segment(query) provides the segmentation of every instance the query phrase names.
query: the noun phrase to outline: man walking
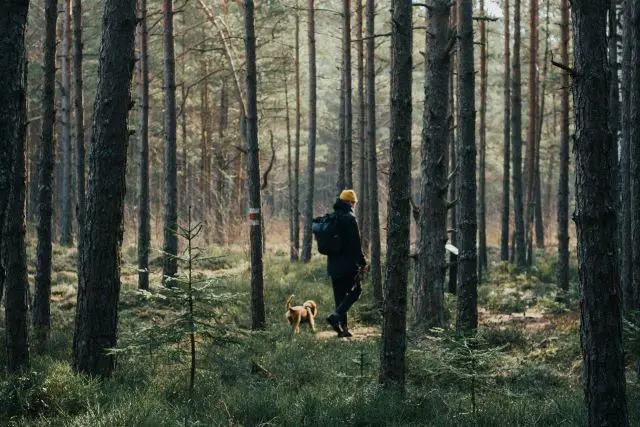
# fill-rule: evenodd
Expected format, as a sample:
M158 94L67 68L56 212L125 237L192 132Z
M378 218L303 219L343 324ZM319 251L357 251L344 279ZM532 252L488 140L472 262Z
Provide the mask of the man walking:
M341 249L340 253L328 255L328 262L327 269L332 281L336 310L326 319L339 337L350 337L353 335L348 331L347 313L350 308L358 299L362 291L361 284L361 273L367 269L367 264L362 250L359 229L353 210L357 202L357 197L354 190L343 190L333 207L338 220L338 232L340 237Z

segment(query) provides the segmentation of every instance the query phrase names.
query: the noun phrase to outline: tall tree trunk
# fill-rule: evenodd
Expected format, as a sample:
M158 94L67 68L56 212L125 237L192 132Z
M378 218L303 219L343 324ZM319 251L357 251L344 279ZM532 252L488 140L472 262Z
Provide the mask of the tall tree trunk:
M177 274L177 262L176 258L178 246L177 235L177 210L178 206L177 181L177 146L176 101L175 64L173 26L173 0L163 0L164 30L163 34L164 54L164 81L165 97L164 120L164 225L164 240L163 249L164 253L163 268L163 283L168 286L170 279Z
M476 241L477 226L476 207L476 153L475 132L474 55L472 17L472 2L462 2L458 7L458 98L459 102L458 115L458 138L460 174L459 181L459 238L459 271L460 277L457 289L457 309L456 330L466 332L473 332L477 327L478 318L477 309L477 264Z
M616 8L617 0L610 0L608 11L608 53L609 65L611 72L609 99L610 115L609 124L613 138L615 148L611 152L613 168L612 172L615 189L615 196L617 216L618 233L617 237L619 242L622 241L620 232L622 227L622 216L621 211L622 207L620 182L620 162L618 157L621 146L620 135L620 100L618 70L618 41L619 37L617 27L619 22ZM618 245L618 267L621 268L621 259L622 251L619 243ZM624 313L624 291L622 291L622 309ZM621 280L621 289L623 289Z
M138 223L138 288L143 289L149 289L149 267L150 233L149 163L149 128L149 77L148 54L147 9L146 0L138 0L138 17L137 34L139 57L137 62L138 66L138 128L140 169L139 182L140 189L139 198Z
M411 181L412 68L412 6L410 0L392 0L391 50L390 131L389 197L388 202L386 282L383 313L382 342L379 381L385 388L405 391L406 314L406 300L409 264L409 240Z
M294 232L293 251L295 251L295 259L299 260L300 244L300 192L299 188L300 176L300 144L301 122L301 108L300 85L300 61L299 57L300 51L300 21L298 11L296 7L295 16L295 90L296 106L295 129L295 155L294 178L293 215L293 226ZM296 6L299 4L296 0Z
M344 87L343 85L344 95L345 119L344 139L343 143L345 151L345 188L353 189L353 151L352 144L353 134L352 93L351 56L351 0L343 0L343 65Z
M180 169L182 181L181 186L178 190L180 204L178 210L178 215L187 216L188 211L188 207L193 205L192 198L193 194L190 189L192 185L190 170L191 164L188 157L187 150L187 128L186 107L189 95L186 89L185 76L185 58L186 46L183 33L181 43L182 50L179 56L181 60L180 62L181 66L180 97L181 106L176 118L180 117L181 145L181 150Z
M450 238L452 245L457 246L458 226L458 214L459 204L457 201L457 189L459 177L459 169L457 161L458 157L457 153L458 151L456 133L457 118L456 117L456 99L457 89L455 76L457 71L456 53L456 49L452 49L451 54L449 80L450 93L448 109L449 119L449 154L450 168L453 174L449 185L449 199L454 203L451 207L450 214L451 227ZM453 295L457 293L458 273L458 256L451 251L449 254L449 273L448 292ZM457 35L457 5L452 2L450 13L450 32Z
M225 140L225 131L228 125L228 100L227 83L223 78L220 90L219 120L218 129L218 141L215 155L216 193L216 201L214 210L215 218L215 242L222 245L225 241L224 207L232 205L228 201L225 195L225 187L224 170L226 166L224 154L222 150Z
M542 196L540 162L540 158L542 135L542 129L545 113L545 102L547 78L549 53L549 25L550 17L549 15L550 1L546 0L545 31L545 45L543 57L543 68L539 92L539 104L537 108L536 127L536 145L535 168L535 230L536 248L543 249L545 245L544 240L544 227L542 207Z
M28 133L27 162L28 177L27 202L27 222L31 224L37 224L37 215L38 181L39 169L38 165L42 122L42 118L29 121ZM27 111L31 111L31 101L27 98Z
M478 211L478 282L482 282L483 272L487 267L486 216L486 196L485 192L486 182L486 169L485 165L486 159L486 133L487 87L488 83L487 76L487 72L488 40L485 20L481 20L479 24L480 38L480 98L479 139L479 178ZM480 12L483 18L485 14L485 9L484 0L480 0Z
M73 243L72 228L72 187L71 183L72 175L71 122L71 71L70 67L71 59L71 0L63 0L63 15L60 56L61 60L61 151L62 174L61 189L60 238L60 244L64 246L71 246Z
M356 61L357 67L357 105L358 107L357 136L359 150L358 157L358 193L361 199L359 207L357 211L357 218L360 228L362 247L366 257L369 253L370 230L369 221L369 213L368 180L366 155L365 126L364 72L364 51L363 28L363 4L362 0L356 0L356 30L357 38L356 43L357 57Z
M520 0L514 0L514 30L512 76L511 107L512 149L512 175L513 197L515 230L514 235L515 257L516 264L518 268L522 268L526 266L525 227L524 221L522 172L522 118L521 95L521 63L520 59L521 43L521 26Z
M200 86L200 100L201 104L200 125L201 129L200 142L199 182L199 196L197 202L200 207L200 217L207 230L204 234L205 243L208 243L209 237L209 228L208 226L210 198L210 176L209 172L210 162L209 148L211 144L211 131L210 122L211 118L209 88L209 77L208 79L209 69L207 60L201 60L200 66L204 76ZM203 26L203 41L206 36ZM186 109L184 113L186 115Z
M640 235L640 121L640 69L640 33L640 7L634 0L631 12L630 29L628 36L631 42L631 63L629 113L630 175L631 205L631 219L632 259L632 279L634 292L633 309L637 310L640 306L640 250L634 242L638 242Z
M445 160L449 133L448 100L449 93L450 55L449 17L450 3L446 0L430 0L428 4L428 24L426 34L426 59L424 88L425 92L421 149L421 212L419 232L418 253L413 294L413 311L416 323L426 327L445 327L444 305L445 255L447 208L447 165Z
M607 102L602 102L602 95L609 92L609 73L607 57L606 22L608 0L590 1L574 0L571 4L573 22L575 78L573 82L574 114L576 125L575 157L576 161L576 211L574 215L577 231L579 272L582 295L580 329L584 368L583 378L589 426L613 425L627 427L628 421L622 341L621 306L616 244L616 217L614 195L613 168L611 151L616 149L609 126L609 107ZM634 21L634 29L640 22Z
M53 136L55 116L55 66L56 42L57 0L46 0L45 5L45 25L44 64L43 68L44 76L42 110L43 114L39 166L37 244L36 252L37 256L33 306L33 322L35 338L39 351L44 349L50 326L50 305L52 254L52 222L53 200L52 196L54 159L54 143Z
M344 70L345 66L344 59L344 53L341 60L340 91L339 115L338 146L338 176L336 186L336 194L340 194L340 192L346 188L346 180L345 176L346 172L346 150L345 139L346 119L345 96L345 92L344 88L345 84L345 75ZM344 52L344 46L345 42L343 37L342 46L342 52Z
M246 64L246 87L247 105L246 128L247 173L248 181L249 217L251 252L251 300L252 326L253 330L265 328L265 313L263 281L262 242L262 216L261 209L259 151L257 119L256 54L256 42L254 30L254 5L253 0L245 0L245 42Z
M631 1L623 1L622 69L622 81L621 132L620 178L621 190L620 200L621 204L620 243L620 276L624 307L624 313L628 315L630 311L636 308L636 289L634 285L632 273L632 259L633 249L631 231L631 198L631 161L630 130L632 125L630 120L631 82L632 71L631 66L632 48L633 44L631 22L633 10Z
M40 141L41 135L42 119L38 120L30 120L29 137L30 143L28 153L29 158L28 161L29 178L28 183L27 218L28 223L37 224L37 215L39 175L39 166L38 166L40 151ZM29 111L29 104L26 109ZM0 301L1 299L1 291L0 293Z
M135 42L134 32L136 25L136 0L104 0L103 7L101 53L89 153L89 177L87 191L86 223L84 228L81 279L78 291L73 353L73 369L94 376L110 377L115 365L115 357L106 353L107 349L115 347L117 340L118 309L120 285L120 249L123 232L123 209L125 189L126 158L128 137L127 120L130 103L130 88L135 58L134 48Z
M366 128L366 142L368 154L369 195L371 240L371 284L375 301L378 307L382 307L383 299L381 264L381 247L378 193L377 165L376 122L375 51L374 35L375 31L375 0L366 0Z
M293 171L294 166L292 159L292 142L290 126L290 115L288 91L288 84L287 71L285 70L284 78L285 100L285 117L287 140L287 172L288 194L288 200L289 204L288 208L289 224L290 257L291 262L298 260L298 252L294 241L295 237L295 233L294 229L295 225L295 216L297 210L293 202L295 188L294 190Z
M303 243L301 259L303 262L307 262L311 259L312 239L312 230L315 166L316 134L316 59L315 36L315 21L314 0L308 0L308 41L309 63L309 118L308 131L309 137L307 163L307 192L305 204L304 226L303 233Z
M78 253L82 253L82 231L86 207L85 192L85 150L83 88L82 64L83 56L82 23L82 0L73 0L72 12L73 30L73 37L72 58L74 81L74 102L76 165L76 229ZM77 257L78 271L82 268L80 261L80 256Z
M510 95L511 76L510 69L510 33L509 0L504 0L503 4L504 28L504 88L503 86L504 100L503 133L503 183L501 229L501 261L509 261L510 205L510 159L511 127L510 116L511 112Z
M28 367L29 363L27 295L28 287L26 248L25 239L25 199L26 185L25 146L27 119L26 115L27 73L27 64L25 39L29 1L21 0L5 4L4 11L0 18L0 70L0 100L0 146L0 185L0 230L0 263L5 271L0 270L0 280L5 279L6 292L5 301L5 360L8 373L15 372ZM6 271L6 279L2 275Z
M527 150L525 160L525 236L527 248L527 264L533 264L533 225L535 210L535 166L536 140L537 106L537 61L538 39L538 0L530 0L529 50L529 69L528 92L528 119L527 142Z
M568 73L563 73L561 87L561 111L560 134L559 179L557 210L558 232L558 250L557 283L560 289L566 292L569 288L569 237L568 230L569 208L569 181L568 177L569 167L569 97L570 84ZM563 64L569 66L569 40L570 36L569 27L569 0L562 0L561 13L561 60Z

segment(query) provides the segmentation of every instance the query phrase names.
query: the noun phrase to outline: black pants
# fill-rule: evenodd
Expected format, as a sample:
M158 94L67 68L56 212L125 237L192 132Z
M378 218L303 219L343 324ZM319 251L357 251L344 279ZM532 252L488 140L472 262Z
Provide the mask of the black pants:
M332 282L336 307L335 312L339 317L342 328L347 330L347 312L358 299L362 292L361 283L360 279L357 274L338 277L332 277Z

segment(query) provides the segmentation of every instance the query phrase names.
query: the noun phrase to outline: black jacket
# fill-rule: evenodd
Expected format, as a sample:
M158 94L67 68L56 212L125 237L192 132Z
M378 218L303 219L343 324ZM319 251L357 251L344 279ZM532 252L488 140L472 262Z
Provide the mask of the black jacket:
M328 256L328 264L327 266L328 274L334 278L338 278L348 276L355 275L359 267L365 267L366 261L361 246L361 240L358 225L351 205L347 202L338 199L333 208L338 215L338 226L341 240L342 250L340 254Z

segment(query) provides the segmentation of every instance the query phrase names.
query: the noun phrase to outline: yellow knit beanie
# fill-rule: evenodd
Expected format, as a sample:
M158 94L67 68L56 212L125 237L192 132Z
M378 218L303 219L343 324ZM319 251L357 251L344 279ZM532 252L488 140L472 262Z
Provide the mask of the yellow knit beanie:
M347 189L342 191L339 197L340 200L352 202L356 203L357 201L357 197L355 191L351 189Z

